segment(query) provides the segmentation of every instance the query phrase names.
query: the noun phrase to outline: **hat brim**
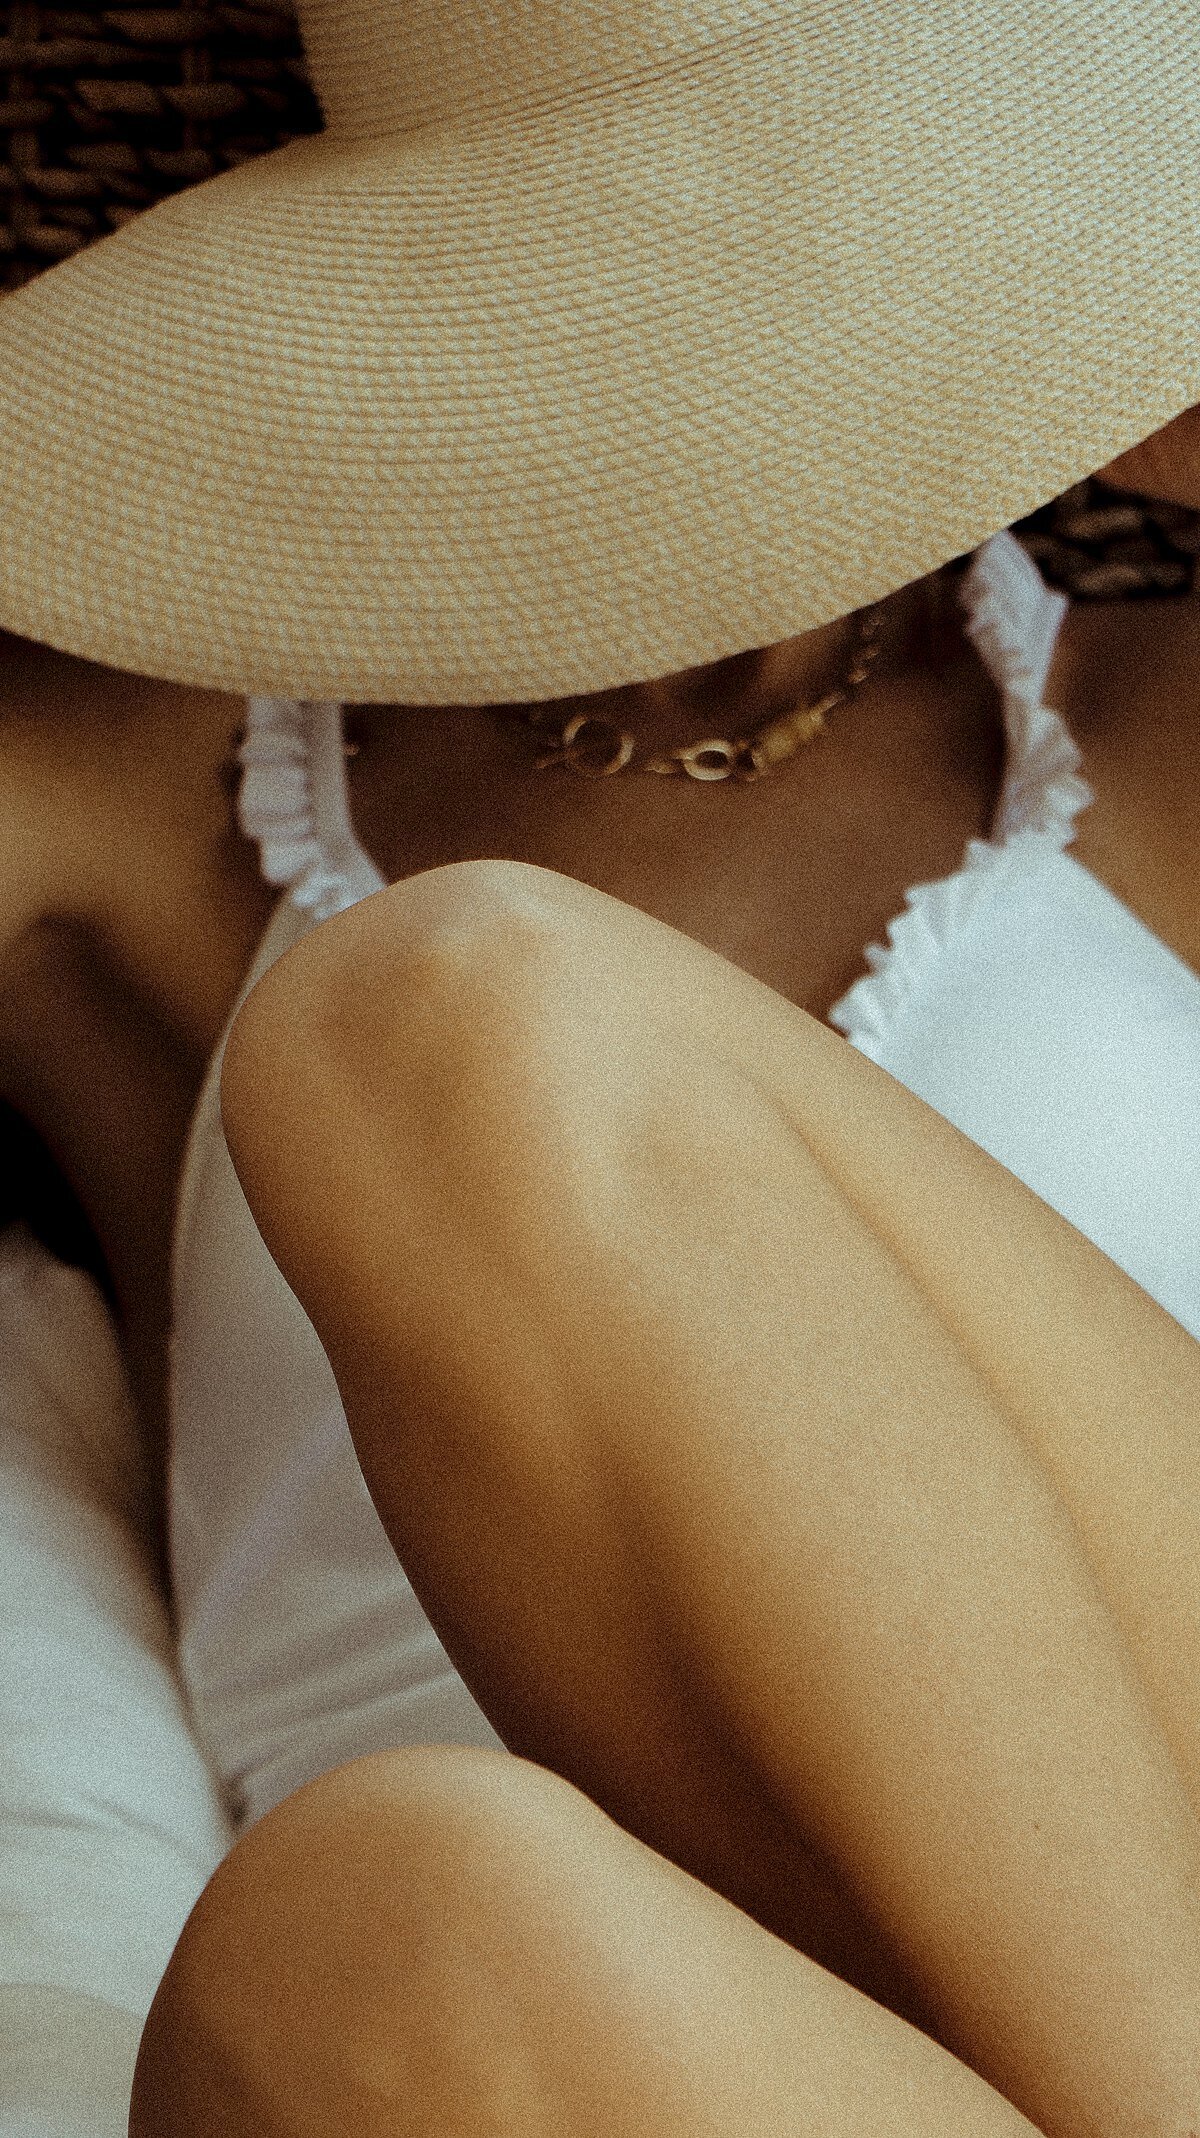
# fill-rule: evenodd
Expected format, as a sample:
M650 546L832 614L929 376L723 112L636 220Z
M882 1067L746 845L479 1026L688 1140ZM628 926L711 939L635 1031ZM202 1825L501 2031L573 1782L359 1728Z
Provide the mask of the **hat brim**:
M0 626L111 666L201 687L319 699L466 704L567 695L671 673L815 628L959 555L1200 401L1200 265L1194 183L1200 120L1200 11L973 2L957 10L852 9L837 37L807 21L748 35L658 75L528 111L473 115L382 140L307 137L167 200L0 302Z

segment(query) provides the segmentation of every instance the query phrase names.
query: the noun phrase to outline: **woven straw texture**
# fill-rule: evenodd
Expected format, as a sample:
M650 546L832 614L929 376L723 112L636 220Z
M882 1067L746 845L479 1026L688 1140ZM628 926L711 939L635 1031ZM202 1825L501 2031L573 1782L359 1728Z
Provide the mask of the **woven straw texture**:
M213 0L182 8L63 9L17 0L0 13L0 285L12 293L175 195L325 128L294 12ZM1200 584L1200 514L1132 499L1083 480L1013 524L1050 581L1082 599L1183 595ZM283 652L273 673L262 649L230 647L207 663L195 655L174 661L123 621L106 633L97 624L88 541L75 542L64 495L40 612L36 591L16 621L0 610L0 622L112 664L227 687L296 688L296 694L377 698L413 696L401 659L390 675L382 652L372 673L356 668L342 689L332 674L300 673ZM663 671L642 634L646 666L639 666L636 630L625 653L601 674L591 653L587 679L566 650L554 675L545 655L536 673L505 677L513 696L535 696ZM507 694L465 671L457 678L464 700ZM450 673L426 676L430 700L457 695ZM1112 440L1114 452L1156 426L1149 421ZM713 657L731 646L715 639L695 657ZM804 624L781 617L789 631Z

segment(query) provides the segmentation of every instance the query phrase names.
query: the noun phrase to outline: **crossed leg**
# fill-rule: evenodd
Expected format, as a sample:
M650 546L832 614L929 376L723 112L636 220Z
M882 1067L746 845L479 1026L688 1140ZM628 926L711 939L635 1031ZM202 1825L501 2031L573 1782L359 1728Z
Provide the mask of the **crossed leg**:
M925 2036L761 1929L726 1901L627 1834L564 1781L501 1753L446 1751L383 1753L349 1763L301 1789L243 1835L192 1912L152 2007L139 2054L129 2138L136 2138L531 2138L892 2138L1020 2138L1034 2128L994 2090Z
M1190 1458L1179 1421L1197 1415L1196 1347L1077 1235L829 1033L687 939L566 879L509 865L473 864L408 880L306 939L259 984L230 1041L223 1090L231 1151L266 1241L322 1334L379 1514L454 1657L509 1744L579 1785L627 1829L809 1952L811 1866L830 1872L957 2052L1056 2138L1106 2132L1182 2138L1200 2119L1200 1941L1195 1582L1163 1620L1165 1588L1122 1504L1122 1424L1136 1423L1139 1463ZM1160 1479L1180 1550L1198 1519L1170 1494Z

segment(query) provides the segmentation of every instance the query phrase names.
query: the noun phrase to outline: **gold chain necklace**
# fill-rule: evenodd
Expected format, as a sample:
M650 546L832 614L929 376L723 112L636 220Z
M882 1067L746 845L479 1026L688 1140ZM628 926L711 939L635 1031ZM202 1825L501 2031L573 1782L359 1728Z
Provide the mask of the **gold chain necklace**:
M697 781L719 781L732 777L742 782L760 780L823 730L826 715L850 696L866 678L877 655L885 610L879 603L857 612L856 651L843 682L817 701L773 719L748 735L730 739L709 737L634 762L636 739L614 721L581 712L568 718L555 735L547 715L535 705L507 708L497 714L502 721L533 730L550 747L533 762L537 771L561 765L591 777L606 777L628 769L669 776L683 774Z
M561 765L591 777L606 777L626 769L670 776L683 774L697 781L720 781L731 777L743 783L763 778L822 732L827 714L850 697L867 678L878 653L885 608L878 603L857 613L855 653L842 683L816 702L774 718L747 736L734 739L705 738L635 762L636 739L612 721L588 714L571 715L556 735L548 732L547 716L537 705L504 708L495 717L533 732L550 747L533 762L537 771ZM243 724L234 735L220 775L232 794L240 777L236 753L247 732ZM360 755L361 741L347 738L342 753L348 759ZM353 715L343 708L343 727L350 725Z

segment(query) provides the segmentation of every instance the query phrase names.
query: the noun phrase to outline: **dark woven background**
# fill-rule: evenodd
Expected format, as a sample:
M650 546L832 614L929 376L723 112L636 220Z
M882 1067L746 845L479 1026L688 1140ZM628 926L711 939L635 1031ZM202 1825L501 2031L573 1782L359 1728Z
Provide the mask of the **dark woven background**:
M120 226L156 200L322 126L292 10L234 5L218 0L181 8L63 9L15 0L0 10L0 140L4 213L0 234L0 288L17 288L46 267Z

